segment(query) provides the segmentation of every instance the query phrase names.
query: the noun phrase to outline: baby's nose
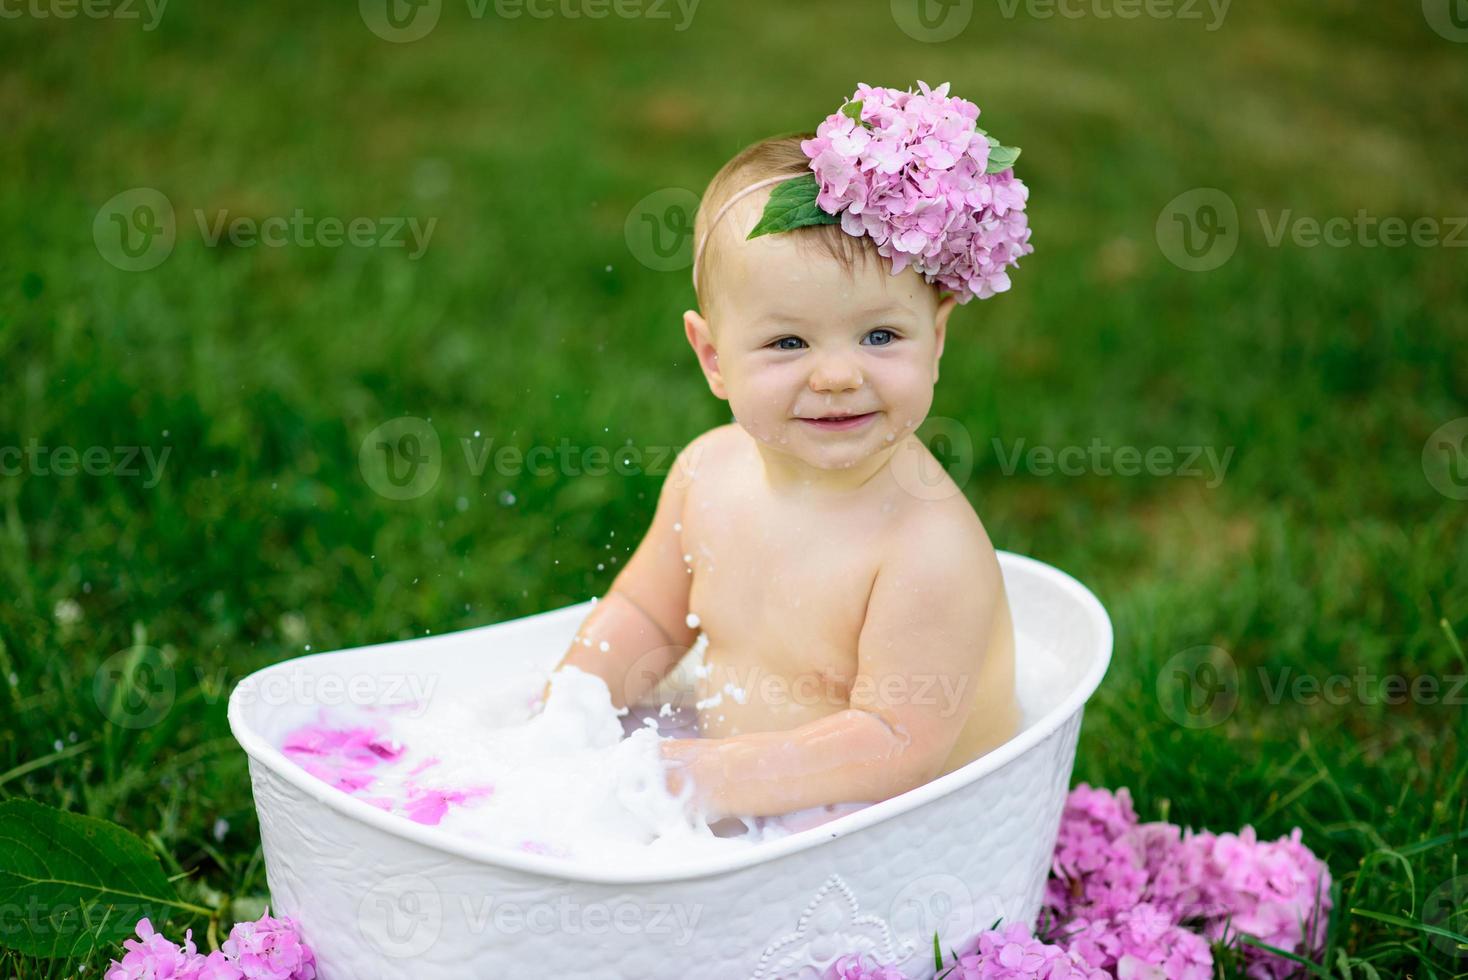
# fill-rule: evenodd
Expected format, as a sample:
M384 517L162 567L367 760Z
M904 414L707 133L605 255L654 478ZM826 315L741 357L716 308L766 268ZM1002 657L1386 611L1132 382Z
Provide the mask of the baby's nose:
M828 392L858 389L863 382L861 371L853 359L846 356L837 355L823 358L818 362L810 377L810 387L816 392Z

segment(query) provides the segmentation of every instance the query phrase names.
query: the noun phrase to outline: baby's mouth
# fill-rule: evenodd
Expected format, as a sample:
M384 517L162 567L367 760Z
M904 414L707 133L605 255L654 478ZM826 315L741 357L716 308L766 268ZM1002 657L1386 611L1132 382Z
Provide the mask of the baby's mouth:
M835 415L815 418L800 417L800 421L815 428L830 431L838 431L855 429L866 425L872 421L878 413L874 411L860 414Z

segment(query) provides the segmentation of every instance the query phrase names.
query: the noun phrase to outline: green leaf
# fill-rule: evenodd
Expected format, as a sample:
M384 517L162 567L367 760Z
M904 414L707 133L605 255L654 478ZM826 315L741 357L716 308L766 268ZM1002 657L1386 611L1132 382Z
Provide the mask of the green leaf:
M751 239L770 233L786 231L805 226L836 223L840 219L823 211L816 202L819 191L819 185L814 174L805 174L775 185L760 220L746 238Z
M994 138L990 137L991 148L986 173L991 174L1000 172L1013 166L1022 151L1017 147L1008 147L1000 144Z
M1332 980L1329 972L1311 960L1305 958L1293 953L1263 942L1248 934L1240 933L1237 938L1244 944L1255 947L1296 963L1304 967L1307 971L1324 980Z
M937 931L935 931L933 942L933 949L935 961L935 970L941 970L943 964L939 942L939 936Z
M24 799L0 801L0 908L7 909L5 929L0 929L0 945L25 954L45 958L87 956L97 945L116 942L131 934L138 919L147 916L158 928L174 909L209 915L209 910L180 901L151 848L137 836L110 822L47 807Z
M863 101L857 100L845 104L841 109L841 113L863 125L868 125L862 122L861 113L863 105Z
M1352 908L1349 913L1401 927L1452 940L1460 950L1468 948L1468 936L1440 927L1423 922L1412 921L1395 915L1358 908Z

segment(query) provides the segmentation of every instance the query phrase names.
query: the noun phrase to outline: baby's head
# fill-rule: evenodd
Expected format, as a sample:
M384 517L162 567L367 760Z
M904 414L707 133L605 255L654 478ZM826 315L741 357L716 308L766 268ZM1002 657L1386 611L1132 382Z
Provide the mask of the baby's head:
M704 243L693 270L699 309L685 313L685 330L714 395L727 400L739 425L770 449L790 454L819 469L847 468L893 446L922 422L930 408L948 319L956 300L909 265L897 274L869 236L849 234L839 223L810 225L747 240L778 181L733 199L751 184L810 173L810 160L800 146L815 133L769 138L742 151L717 172L703 196L695 224L695 241Z

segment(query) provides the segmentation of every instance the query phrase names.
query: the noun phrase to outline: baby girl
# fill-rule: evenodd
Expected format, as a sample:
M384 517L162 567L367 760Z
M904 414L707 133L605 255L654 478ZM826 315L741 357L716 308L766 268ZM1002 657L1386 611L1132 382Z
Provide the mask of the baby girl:
M662 741L669 790L688 794L705 818L776 815L834 804L882 801L966 764L1014 736L1020 719L1014 689L1014 630L994 547L972 506L914 433L930 409L953 307L1009 288L1006 268L1031 251L1024 210L1027 192L1010 167L1018 153L976 129L977 106L919 82L918 93L862 86L812 134L766 139L731 158L710 182L697 216L693 278L699 310L684 313L685 331L711 392L730 404L734 422L705 432L684 449L664 483L650 528L561 661L604 679L618 708L639 702L674 668L703 630L708 645L697 683L698 735Z

